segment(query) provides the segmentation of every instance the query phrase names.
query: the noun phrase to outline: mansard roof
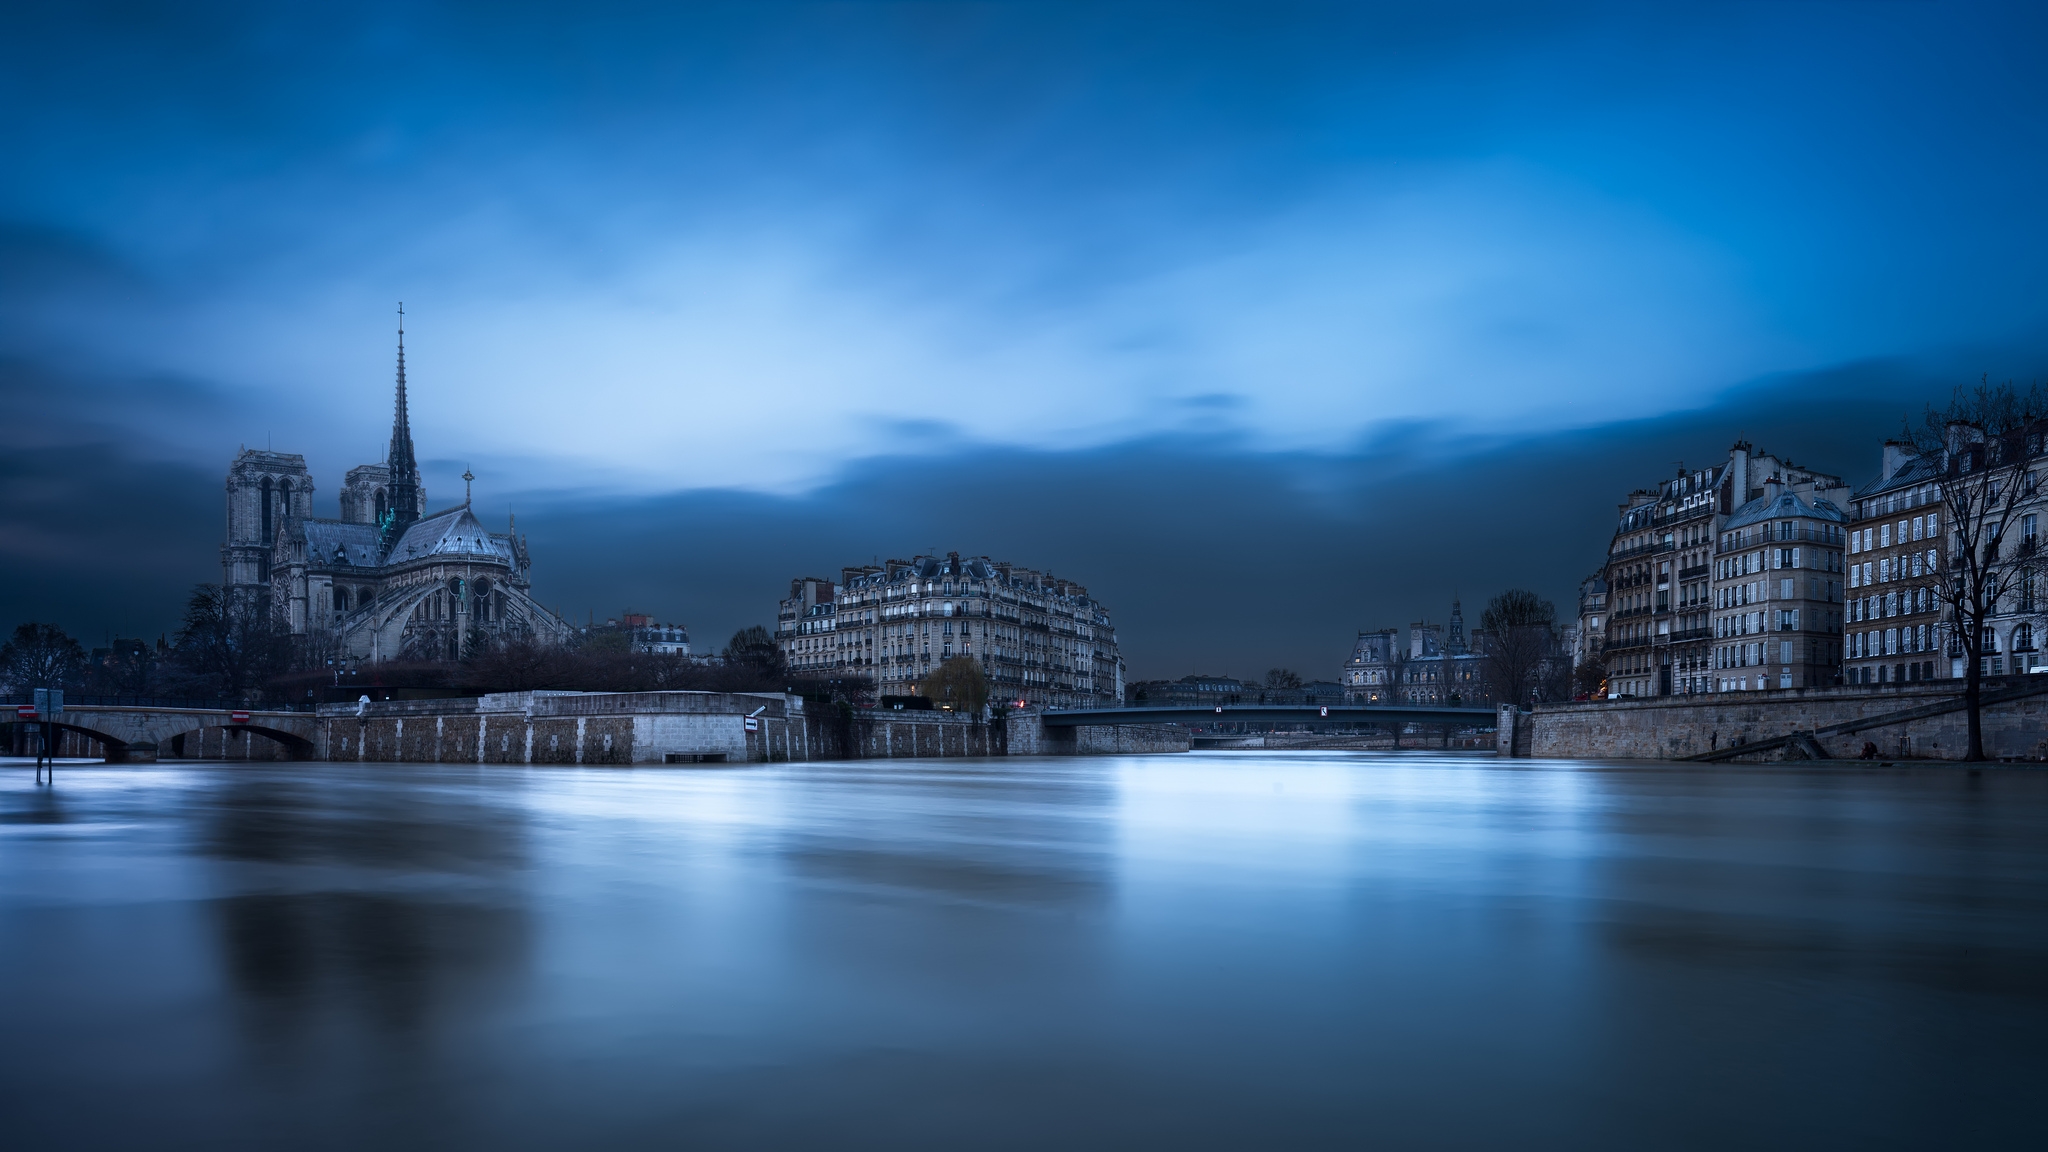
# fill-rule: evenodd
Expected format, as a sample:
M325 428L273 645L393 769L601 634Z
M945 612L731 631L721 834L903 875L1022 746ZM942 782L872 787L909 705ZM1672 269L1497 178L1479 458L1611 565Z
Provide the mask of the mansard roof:
M380 537L375 525L323 519L307 519L301 523L306 545L306 559L313 564L345 564L361 567L376 567L380 562Z
M513 560L510 540L490 534L473 514L467 504L427 516L411 524L393 545L385 563L398 564L438 556L449 559L474 559L511 564Z
M1775 519L1804 517L1842 523L1845 519L1843 511L1825 498L1807 498L1792 492L1785 492L1775 497L1764 496L1739 506L1723 525L1724 529L1739 528L1753 523Z
M1942 477L1942 463L1938 457L1920 454L1909 455L1891 475L1880 474L1856 489L1852 495L1858 499L1932 481L1939 481Z

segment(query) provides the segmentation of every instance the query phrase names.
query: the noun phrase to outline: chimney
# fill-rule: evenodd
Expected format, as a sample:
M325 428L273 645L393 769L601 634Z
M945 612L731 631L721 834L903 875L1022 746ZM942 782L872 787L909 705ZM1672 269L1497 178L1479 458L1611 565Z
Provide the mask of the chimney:
M1909 461L1914 454L1912 445L1908 442L1894 439L1885 441L1883 445L1881 473L1882 479L1889 480Z
M1747 494L1751 486L1750 465L1751 444L1746 441L1738 441L1731 445L1728 470L1729 478L1728 487L1731 507L1723 510L1727 512L1747 502Z

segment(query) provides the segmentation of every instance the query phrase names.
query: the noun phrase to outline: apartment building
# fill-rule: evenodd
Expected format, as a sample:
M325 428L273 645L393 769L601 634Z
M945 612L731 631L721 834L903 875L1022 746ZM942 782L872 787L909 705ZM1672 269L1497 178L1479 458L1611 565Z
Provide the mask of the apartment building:
M1945 651L1943 613L1937 588L1943 564L1943 513L1939 463L1914 453L1909 443L1889 440L1883 447L1879 475L1856 490L1850 512L1847 550L1844 668L1848 683L1879 684L1950 678L1961 674Z
M842 569L837 583L813 576L794 579L779 607L775 639L792 669L803 674L864 678L882 695L918 695L925 678L941 663L958 655L978 660L997 697L1050 707L1086 707L1122 702L1124 669L1110 616L1082 584L986 557L964 558L955 552Z
M1713 658L1709 691L1724 692L1831 686L1841 682L1845 511L1818 491L1843 492L1838 478L1795 471L1791 477L1775 472L1764 481L1762 495L1740 506L1720 524L1713 567L1712 600Z
M1709 574L1716 518L1729 502L1730 464L1701 469L1684 470L1653 488L1637 489L1621 504L1605 567L1582 584L1579 629L1587 656L1602 661L1609 696L1647 697L1705 690L1703 673L1710 663ZM1746 464L1748 445L1736 446Z
M1583 636L1597 637L1608 696L1642 697L1735 690L1735 684L1776 688L1787 674L1746 671L1726 677L1726 662L1786 655L1782 642L1793 641L1790 676L1795 683L1819 682L1805 643L1819 638L1811 629L1825 617L1803 581L1785 595L1782 607L1764 608L1762 603L1787 587L1781 582L1761 591L1743 588L1764 578L1734 559L1739 547L1763 548L1763 511L1788 492L1800 500L1786 532L1821 531L1831 511L1839 537L1844 482L1737 441L1722 464L1679 472L1654 487L1637 489L1620 506L1605 566L1582 586L1580 625ZM1759 623L1734 619L1739 608L1748 613L1797 610L1801 628L1767 653L1760 647L1734 652L1732 636L1762 635L1739 629L1777 627L1778 617L1758 617ZM1822 541L1786 540L1784 547L1798 547L1801 564L1824 562ZM1745 545L1737 545L1724 529L1739 518ZM1591 606L1604 600L1604 615Z

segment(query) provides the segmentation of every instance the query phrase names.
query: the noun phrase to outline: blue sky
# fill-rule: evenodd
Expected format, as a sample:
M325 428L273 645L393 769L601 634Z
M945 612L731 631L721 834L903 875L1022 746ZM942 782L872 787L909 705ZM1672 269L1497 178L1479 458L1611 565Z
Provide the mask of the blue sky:
M1195 492L1214 461L1251 462L1278 499L1327 500L1394 443L1455 469L1546 441L1601 452L1644 427L1696 427L1703 459L1804 381L1848 390L1843 421L1880 436L1920 394L1966 378L2036 375L2048 292L2041 20L2035 8L1928 4L1444 5L755 4L683 6L12 6L0 47L0 127L0 334L17 449L101 444L136 464L217 476L240 442L306 452L327 501L347 466L375 457L388 430L393 306L406 300L416 435L437 497L468 464L490 499L533 512L748 498L797 516L880 476L893 499L990 460L1021 461L1016 503L1029 506L1033 472L1174 459ZM1473 573L1479 590L1525 582L1562 596L1601 546L1597 526L1580 562ZM1595 465L1572 497L1598 510L1644 479ZM745 612L678 587L660 610L724 624ZM1351 616L1427 594L1364 581ZM1029 562L1116 568L1109 541ZM894 554L945 541L922 525L866 550ZM80 484L60 453L18 484ZM822 552L786 559L814 571L861 558ZM1868 412L1843 382L1873 364Z

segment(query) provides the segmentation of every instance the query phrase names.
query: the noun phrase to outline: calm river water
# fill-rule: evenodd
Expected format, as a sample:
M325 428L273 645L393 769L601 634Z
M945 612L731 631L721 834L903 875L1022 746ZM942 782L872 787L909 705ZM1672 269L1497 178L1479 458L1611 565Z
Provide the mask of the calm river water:
M1520 765L1433 755L1198 753L1161 757L615 770L304 764L62 768L55 788L37 788L26 765L0 769L0 1146L26 1148L1421 1148L2048 1147L2048 772Z

